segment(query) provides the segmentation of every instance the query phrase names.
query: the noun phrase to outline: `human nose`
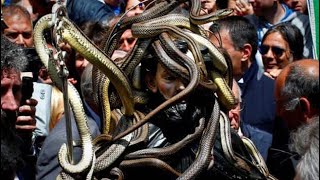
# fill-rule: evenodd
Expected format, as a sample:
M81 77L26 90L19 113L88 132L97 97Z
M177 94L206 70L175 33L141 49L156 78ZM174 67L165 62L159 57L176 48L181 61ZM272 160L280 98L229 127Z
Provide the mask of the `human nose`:
M177 80L177 86L176 87L178 88L176 88L178 92L183 91L185 89L185 85L180 81L182 80Z
M143 13L144 7L140 6L142 7L138 6L138 8L136 8L135 13L135 15L139 15L139 14Z
M233 115L232 111L229 111L228 114L229 119L233 119Z
M26 45L23 37L22 34L19 34L16 39L16 42L15 43L19 45L21 45L25 47L26 47Z
M12 91L8 91L5 95L1 97L1 109L9 111L16 111L18 108L19 107L16 100L14 95Z
M131 49L129 44L128 41L125 40L122 46L122 50L127 52L131 50L129 49Z

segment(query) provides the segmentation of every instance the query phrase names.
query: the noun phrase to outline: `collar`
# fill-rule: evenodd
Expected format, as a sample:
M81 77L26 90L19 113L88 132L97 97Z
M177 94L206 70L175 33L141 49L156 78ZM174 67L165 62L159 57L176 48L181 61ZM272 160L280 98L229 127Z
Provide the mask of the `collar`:
M259 67L256 61L254 60L250 67L249 68L245 73L241 81L238 81L238 82L243 94L244 94L247 87L250 83L251 82L256 78L258 77L256 76L258 72L259 68Z

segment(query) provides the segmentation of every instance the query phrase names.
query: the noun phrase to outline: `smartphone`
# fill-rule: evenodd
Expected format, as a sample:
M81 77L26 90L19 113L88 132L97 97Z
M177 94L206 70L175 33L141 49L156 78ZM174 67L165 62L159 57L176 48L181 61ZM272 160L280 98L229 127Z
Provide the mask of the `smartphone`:
M31 98L32 96L33 90L34 92L33 85L33 78L31 77L25 76L23 77L22 78L22 86L21 90L22 96L20 103L20 105L24 105L26 102L26 100Z

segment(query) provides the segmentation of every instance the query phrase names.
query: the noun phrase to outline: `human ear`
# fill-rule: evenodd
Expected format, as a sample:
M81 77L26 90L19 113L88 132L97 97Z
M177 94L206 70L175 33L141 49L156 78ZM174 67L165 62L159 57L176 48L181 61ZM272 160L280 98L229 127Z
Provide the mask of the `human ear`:
M293 55L294 54L290 53L289 58L289 63L293 62Z
M243 49L242 47L242 52L243 54L241 60L242 62L250 60L252 52L252 46L249 44L244 44Z
M311 111L311 105L308 99L304 97L302 97L301 99L300 97L299 103L301 110L302 113L304 118L304 122L307 123L308 119L310 119L312 116L313 115Z
M145 77L145 81L148 89L152 92L155 93L157 92L157 88L155 80L155 77L149 73L147 73Z

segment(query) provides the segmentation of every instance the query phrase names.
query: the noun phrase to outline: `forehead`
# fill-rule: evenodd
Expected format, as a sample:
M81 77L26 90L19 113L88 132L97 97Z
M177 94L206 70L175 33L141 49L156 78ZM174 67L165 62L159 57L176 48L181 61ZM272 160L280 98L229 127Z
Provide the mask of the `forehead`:
M275 83L275 98L278 99L281 97L281 93L285 83L286 78L288 74L288 70L289 72L288 68L284 68L286 69L283 69L279 76L276 78Z
M30 19L27 17L19 13L9 16L4 17L4 20L7 22L28 22L32 23L31 19Z
M267 35L263 42L263 44L267 44L280 45L286 45L287 43L285 39L283 37L281 33L277 32L273 32L273 33Z
M217 46L221 44L223 48L227 49L234 46L233 45L231 38L229 34L229 31L225 29L221 29L223 30L220 30L219 35L217 32L214 37L214 35L212 35L210 39L211 41L212 42Z
M27 17L17 14L6 18L5 21L5 22L9 28L14 26L15 27L20 27L32 29L32 23L31 19L28 19Z
M128 0L127 3L127 7L130 8L133 6L134 6L140 3L142 0Z

